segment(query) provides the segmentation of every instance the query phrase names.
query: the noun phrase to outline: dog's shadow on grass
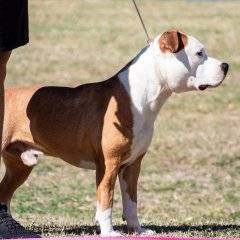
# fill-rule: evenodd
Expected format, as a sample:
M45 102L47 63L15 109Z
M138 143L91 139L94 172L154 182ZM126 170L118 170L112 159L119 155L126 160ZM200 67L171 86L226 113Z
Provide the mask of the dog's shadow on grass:
M160 234L179 233L187 233L187 232L191 233L195 232L202 233L212 232L211 233L223 231L233 231L240 230L240 225L223 225L214 224L210 225L197 225L199 226L192 225L188 225L170 226L161 226L151 225L145 226L148 228L155 231L155 232Z
M217 236L217 232L231 232L240 231L240 225L223 225L214 224L210 225L201 225L197 226L191 225L166 226L150 225L146 225L143 227L153 230L158 234L164 234L180 233L178 234L185 233L189 233L192 235L207 235L210 233ZM67 236L92 235L96 235L100 234L100 230L98 226L94 225L80 225L82 226L77 225L61 226L52 224L54 225L31 226L30 229L42 235L54 235ZM113 228L122 233L127 233L126 225L118 225Z

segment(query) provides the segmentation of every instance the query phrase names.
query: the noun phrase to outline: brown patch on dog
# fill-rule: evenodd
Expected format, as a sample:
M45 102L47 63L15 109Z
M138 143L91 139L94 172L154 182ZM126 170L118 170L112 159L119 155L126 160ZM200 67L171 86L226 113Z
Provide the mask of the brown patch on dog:
M131 154L131 148L133 136L133 118L131 108L131 99L123 85L116 76L102 82L82 85L76 88L58 87L26 88L22 87L6 90L6 106L4 130L3 145L5 152L16 157L16 161L20 161L21 148L15 146L24 145L24 150L30 148L39 149L44 153L48 155L60 158L73 165L79 167L82 160L96 166L97 195L100 209L103 211L112 207L112 203L114 187L119 168L122 162L126 160Z
M169 52L176 53L178 52L186 46L188 39L187 35L184 33L178 30L169 30L171 31L164 32L161 36L158 41L159 46L162 52Z

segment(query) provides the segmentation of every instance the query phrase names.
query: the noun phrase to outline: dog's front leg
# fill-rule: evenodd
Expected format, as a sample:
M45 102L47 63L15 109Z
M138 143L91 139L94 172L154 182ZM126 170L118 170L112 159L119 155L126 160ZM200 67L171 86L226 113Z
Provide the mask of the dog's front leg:
M144 155L140 157L130 165L121 167L119 173L119 180L121 189L123 205L123 219L127 221L127 225L129 233L130 232L135 232L140 233L151 234L155 233L155 232L149 229L143 228L140 226L137 215L137 184L140 171L141 163L142 159Z
M97 167L96 172L97 194L97 204L96 219L98 222L100 226L101 232L101 236L119 236L121 235L113 230L112 221L112 212L113 202L114 188L118 172L118 164L114 164L113 162L109 165L106 161L105 163L105 167L104 165L100 166Z

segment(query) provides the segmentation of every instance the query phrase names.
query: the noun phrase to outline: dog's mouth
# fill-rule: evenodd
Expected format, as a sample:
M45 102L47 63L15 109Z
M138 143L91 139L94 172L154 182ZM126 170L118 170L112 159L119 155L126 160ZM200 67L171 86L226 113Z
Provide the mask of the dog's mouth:
M203 91L210 86L206 84L204 84L199 86L199 90Z
M200 85L198 88L200 91L203 91L209 87L211 88L215 88L219 86L220 84L221 86L221 82L222 83L224 79L223 80L216 84L215 85L205 84Z

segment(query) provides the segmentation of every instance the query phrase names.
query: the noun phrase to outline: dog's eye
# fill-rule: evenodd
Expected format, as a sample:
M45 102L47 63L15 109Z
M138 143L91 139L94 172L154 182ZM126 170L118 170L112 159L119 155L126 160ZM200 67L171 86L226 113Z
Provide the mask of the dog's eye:
M198 55L196 56L203 57L203 51L198 51L196 54Z

